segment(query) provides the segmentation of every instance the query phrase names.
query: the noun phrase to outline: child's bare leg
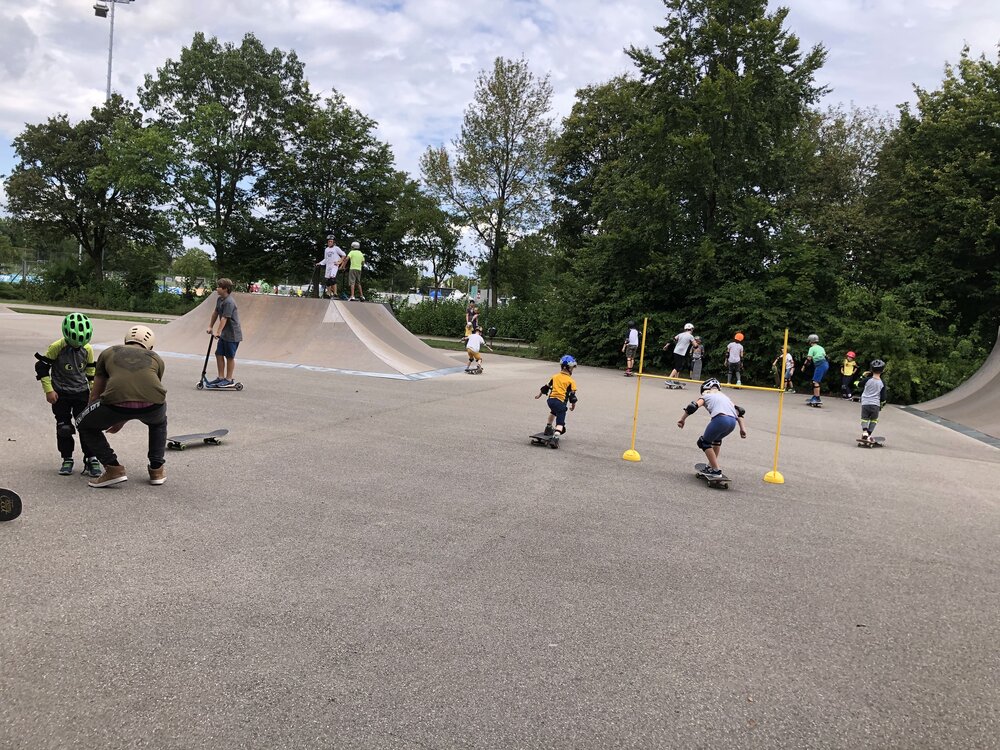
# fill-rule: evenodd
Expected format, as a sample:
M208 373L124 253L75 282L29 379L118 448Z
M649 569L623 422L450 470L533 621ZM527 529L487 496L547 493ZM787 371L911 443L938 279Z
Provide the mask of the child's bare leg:
M715 450L711 447L704 449L705 456L711 468L718 470L720 468Z
M234 380L235 363L235 359L227 358L226 361L226 379L230 380L230 381Z
M225 378L225 358L220 355L216 355L217 370L219 379Z

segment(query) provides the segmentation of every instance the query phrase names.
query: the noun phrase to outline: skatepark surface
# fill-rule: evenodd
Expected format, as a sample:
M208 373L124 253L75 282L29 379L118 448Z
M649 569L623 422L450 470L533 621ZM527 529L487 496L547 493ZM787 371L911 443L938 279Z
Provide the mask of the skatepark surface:
M166 358L170 435L229 428L224 444L168 453L166 485L145 483L145 429L134 422L110 437L130 481L104 490L89 489L83 476L58 477L53 418L34 377L34 354L58 336L58 317L1 313L0 484L21 494L25 513L0 527L0 748L86 748L888 748L995 748L1000 731L1000 555L1000 450L897 409L884 409L879 431L888 448L857 448L859 405L829 398L823 410L805 408L805 395L785 397L779 459L785 485L762 483L773 462L778 397L766 392L739 392L734 399L747 408L748 439L726 438L722 461L731 489L711 490L693 474L704 411L675 426L693 393L642 380L636 446L640 463L620 459L630 440L637 382L609 369L577 368L580 402L558 451L528 444L545 423L546 406L533 398L557 364L489 355L483 376L450 375L410 381L239 363L242 393L197 391L200 359ZM96 320L96 341L119 341L130 323ZM464 353L442 354L461 367Z

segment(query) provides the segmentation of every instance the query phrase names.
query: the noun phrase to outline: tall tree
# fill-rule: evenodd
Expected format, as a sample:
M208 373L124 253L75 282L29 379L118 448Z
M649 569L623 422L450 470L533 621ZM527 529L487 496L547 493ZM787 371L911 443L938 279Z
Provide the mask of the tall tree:
M278 49L268 51L253 34L246 34L239 47L198 32L177 61L168 60L155 76L147 75L139 96L143 106L176 140L180 156L172 181L176 219L185 234L198 238L213 248L219 272L239 276L254 276L257 258L239 256L239 241L248 235L252 210L258 197L256 189L257 177L281 155L281 144L303 108L312 104L302 66L294 52L285 53Z
M165 197L165 176L172 162L170 138L156 126L143 126L141 111L115 94L108 102L92 110L91 117L72 125L66 115L56 115L43 124L28 125L13 143L18 161L6 182L9 211L36 232L72 237L92 261L95 275L102 280L110 250L127 248L130 244L163 245L173 237L170 226L157 206Z
M308 273L328 232L334 232L340 242L362 241L368 267L377 273L398 260L402 232L394 231L395 207L400 200L400 181L413 183L395 170L392 150L377 138L375 121L347 105L339 93L334 92L320 105L298 108L299 119L285 142L284 149L262 173L256 188L269 213L256 234L267 238L268 269L287 277L296 278Z
M460 136L452 141L452 153L444 146L427 148L420 161L421 174L429 192L473 231L486 249L487 276L491 302L495 304L499 279L500 257L511 243L543 224L548 209L547 180L551 160L549 149L554 133L549 113L553 91L547 76L538 79L530 70L526 61L497 58L491 71L479 73L473 101L466 110Z
M640 76L637 82L620 81L585 92L566 127L572 141L560 146L559 194L562 235L576 226L583 235L573 243L566 282L561 285L568 300L563 321L568 328L601 326L589 346L610 353L623 321L640 314L653 314L659 337L694 316L719 344L735 326L753 328L754 339L769 338L802 307L800 298L792 303L782 281L795 267L810 287L820 287L818 256L809 264L800 260L815 253L789 204L811 156L802 144L811 109L824 90L812 81L825 56L820 46L803 53L796 37L785 28L786 9L768 13L766 0L665 0L667 14L656 49L630 49ZM779 305L770 305L772 281L787 298ZM606 137L597 125L604 118L614 125ZM612 319L616 325L594 323L594 318Z
M1000 130L1000 59L972 58L966 48L956 66L947 65L941 88L931 91L917 89L916 111L903 104L899 124L880 156L878 181L869 206L872 215L881 219L886 241L881 253L870 262L872 283L905 294L906 302L935 308L940 316L935 328L944 333L953 324L961 336L971 331L983 341L993 341L1000 321Z

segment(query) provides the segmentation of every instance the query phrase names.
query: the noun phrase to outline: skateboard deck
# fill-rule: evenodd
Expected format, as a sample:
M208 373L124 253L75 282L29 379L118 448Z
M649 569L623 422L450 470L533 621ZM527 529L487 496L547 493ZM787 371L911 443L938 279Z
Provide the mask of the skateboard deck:
M857 439L857 443L858 447L873 448L880 447L884 447L886 439L880 436L870 438L870 440L864 440L860 438Z
M221 438L225 436L229 433L229 429L221 429L210 432L167 437L167 447L174 450L184 450L188 444L193 444L201 441L205 444L212 445L217 445L221 444Z
M728 489L731 480L724 475L710 478L703 473L705 470L710 468L708 464L702 463L695 464L696 475L707 482L708 486L714 488Z
M822 408L823 406L823 402L812 402L811 400L807 400L805 405L815 408Z
M533 445L540 445L547 446L554 449L558 449L561 435L560 434L546 435L544 432L531 435L530 438Z
M482 374L484 368L480 368L470 369L469 368L465 369L465 374L476 375Z
M670 389L684 389L685 385L682 383L677 383L669 381L665 381L665 388Z
M21 514L22 508L22 504L19 495L11 490L5 489L0 489L0 522L10 521L16 518Z

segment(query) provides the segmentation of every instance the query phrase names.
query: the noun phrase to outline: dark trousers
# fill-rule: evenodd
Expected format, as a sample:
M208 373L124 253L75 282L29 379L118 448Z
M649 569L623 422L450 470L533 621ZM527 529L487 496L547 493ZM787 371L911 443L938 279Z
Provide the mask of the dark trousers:
M63 459L72 459L75 450L74 431L74 421L86 408L89 397L89 391L79 393L58 393L58 400L51 407L57 426L57 447ZM81 433L81 448L86 458L95 455L88 450L89 446Z
M81 441L92 447L94 453L103 466L117 466L119 462L105 435L105 430L116 424L133 420L139 420L148 427L148 457L149 465L156 468L163 464L167 437L167 417L165 404L137 409L116 407L97 401L86 409L78 419L77 424L81 437Z
M852 396L852 380L853 376L842 375L842 383L841 390L842 396L847 397Z

